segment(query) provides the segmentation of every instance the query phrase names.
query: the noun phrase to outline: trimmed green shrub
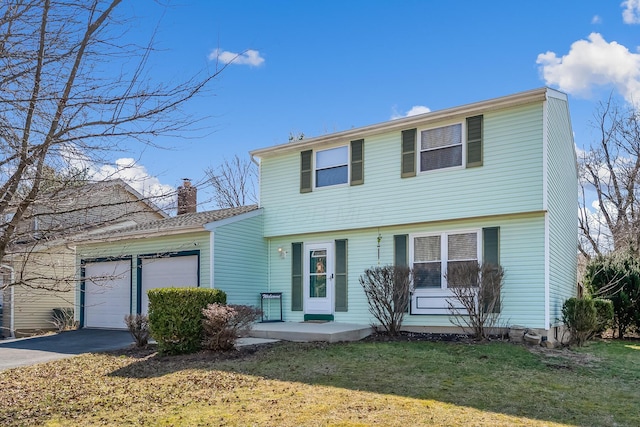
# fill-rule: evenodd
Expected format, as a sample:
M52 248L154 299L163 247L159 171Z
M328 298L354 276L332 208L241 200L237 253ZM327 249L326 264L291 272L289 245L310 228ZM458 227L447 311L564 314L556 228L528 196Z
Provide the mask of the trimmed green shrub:
M606 299L598 298L594 298L593 300L597 315L597 324L595 332L597 334L601 334L613 326L614 312L614 307L612 301Z
M614 326L618 334L618 338L624 338L625 333L629 332L640 325L640 259L635 251L629 250L605 256L600 256L590 261L586 268L584 279L584 283L592 296L611 300L614 308Z
M149 319L151 335L158 344L158 351L162 354L180 354L196 352L201 349L203 339L202 310L210 304L226 304L226 295L222 290L203 288L157 288L148 291L149 301Z
M571 335L571 343L581 346L592 336L597 327L597 313L594 302L591 298L577 298L573 297L565 301L562 308L563 321L569 330Z

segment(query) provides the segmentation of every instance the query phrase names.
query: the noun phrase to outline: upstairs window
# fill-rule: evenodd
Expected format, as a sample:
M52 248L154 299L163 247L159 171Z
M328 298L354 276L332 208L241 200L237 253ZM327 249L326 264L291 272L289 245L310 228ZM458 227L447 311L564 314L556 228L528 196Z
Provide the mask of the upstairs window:
M315 187L321 187L331 186L347 183L349 178L348 155L349 155L348 146L333 148L316 152L315 165Z
M420 170L421 172L458 166L462 165L462 124L455 124L453 125L420 131Z

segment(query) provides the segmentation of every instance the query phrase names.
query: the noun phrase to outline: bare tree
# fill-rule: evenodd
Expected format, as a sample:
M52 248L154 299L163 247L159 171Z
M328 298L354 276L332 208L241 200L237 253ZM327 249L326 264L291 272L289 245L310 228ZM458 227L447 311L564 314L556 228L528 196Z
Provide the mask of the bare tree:
M242 206L257 203L255 187L257 178L257 166L249 159L241 159L239 156L235 155L232 160L225 159L217 169L209 168L205 173L214 193L213 198L218 208L229 208Z
M461 263L451 267L447 274L447 278L452 297L447 301L452 323L471 333L477 340L485 340L497 325L501 310L501 293L504 275L503 267L484 263L480 265L476 263Z
M631 106L623 107L610 98L605 102L601 103L594 116L598 139L579 160L581 189L579 226L581 239L579 249L582 255L589 259L592 255L598 255L631 247L640 249L640 207L639 203L640 155L640 118L637 111ZM589 207L591 200L595 200L597 211L593 213Z
M147 77L145 69L154 50L152 41L146 46L137 46L120 40L127 18L118 15L120 0L67 0L7 0L0 9L0 261L20 237L21 224L32 222L35 206L50 206L49 210L59 214L65 210L73 210L75 206L51 205L55 195L86 181L86 167L102 163L108 154L125 149L133 141L154 145L153 139L160 135L178 135L190 129L197 119L186 114L181 108L188 100L205 90L207 86L226 66L176 83L153 83Z

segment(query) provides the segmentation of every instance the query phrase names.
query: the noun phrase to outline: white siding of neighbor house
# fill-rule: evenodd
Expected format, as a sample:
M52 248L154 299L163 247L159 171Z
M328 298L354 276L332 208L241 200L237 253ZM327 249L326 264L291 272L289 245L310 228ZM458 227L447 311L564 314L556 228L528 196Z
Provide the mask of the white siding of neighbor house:
M544 328L544 288L545 284L544 267L544 213L504 216L487 219L474 219L417 224L409 226L397 226L278 237L270 238L269 256L271 263L269 282L269 292L283 292L284 321L302 321L304 311L291 311L291 244L297 242L311 243L332 241L336 239L348 239L348 312L334 312L335 321L367 324L375 321L369 312L367 300L358 281L365 269L379 265L391 265L394 260L393 236L399 234L426 233L500 226L500 261L506 272L503 293L504 308L500 321L502 325L520 324L538 328ZM453 326L447 315L407 315L403 324L409 326ZM279 246L285 248L289 255L283 260L278 253ZM380 257L378 261L377 235L382 237L380 245Z
M559 324L562 316L561 312L563 301L577 294L577 266L578 220L577 214L578 192L577 169L575 150L570 123L568 107L566 100L554 98L550 98L548 102L548 123L547 127L548 147L548 212L549 234L549 321L551 325Z
M476 168L452 168L433 171L404 179L400 177L401 131L387 132L364 138L364 184L356 186L347 185L321 188L305 194L300 194L300 152L291 152L261 158L261 206L265 212L264 232L266 237L305 233L387 226L527 212L540 212L543 208L543 104L539 102L507 109L484 113L484 165ZM433 127L464 122L465 117L456 117L428 127ZM347 139L342 143L323 146L322 149L350 143Z
M176 235L156 237L152 236L138 239L133 239L111 242L87 244L77 247L78 278L79 276L80 260L108 258L132 257L132 266L136 268L138 255L161 254L200 250L200 287L211 287L210 233L206 231ZM138 275L134 272L132 276L132 290L131 313L135 313L137 309L136 303L137 299ZM79 305L80 297L80 287L78 286L76 292L76 300ZM77 307L76 316L79 320L79 308Z
M239 304L255 306L260 306L260 292L267 292L267 244L263 236L263 216L251 213L248 218L244 218L215 228L213 232L214 262L214 274L213 287L226 291L228 304Z

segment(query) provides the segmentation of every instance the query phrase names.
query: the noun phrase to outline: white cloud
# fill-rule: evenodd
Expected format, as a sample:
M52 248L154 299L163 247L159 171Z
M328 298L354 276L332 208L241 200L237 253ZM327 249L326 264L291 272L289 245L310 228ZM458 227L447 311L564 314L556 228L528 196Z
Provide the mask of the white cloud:
M208 60L217 60L225 64L231 64L229 63L240 65L260 66L264 63L265 59L261 56L259 51L250 49L240 53L236 53L228 51L223 51L217 48L208 55Z
M147 197L164 209L169 207L174 204L175 190L173 186L166 184L162 184L158 178L150 175L145 166L139 164L132 158L121 158L116 160L114 165L102 165L99 169L91 170L92 178L96 180L104 180L121 179L145 197Z
M417 105L419 106L414 106L409 110L405 113L398 113L394 106L393 112L391 116L391 120L395 120L400 118L413 116L426 113L431 112L431 109L425 106L423 106Z
M591 22L593 24L598 24L602 23L602 18L598 15L594 15Z
M629 24L640 24L640 0L626 0L621 3L621 6L625 8L622 15L624 23Z
M614 86L619 93L629 102L635 102L640 101L640 54L631 53L626 47L614 41L609 43L598 33L591 33L587 40L580 40L573 43L568 54L558 58L555 52L550 51L538 55L537 64L539 64L542 75L547 85L555 85L561 90L574 95L589 96L592 88L596 86Z

